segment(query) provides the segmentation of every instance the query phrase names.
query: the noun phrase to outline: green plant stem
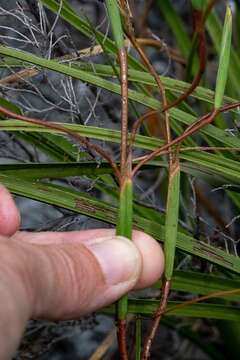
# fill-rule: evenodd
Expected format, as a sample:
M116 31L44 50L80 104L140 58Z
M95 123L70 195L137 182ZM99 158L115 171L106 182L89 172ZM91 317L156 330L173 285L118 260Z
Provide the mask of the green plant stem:
M128 177L121 185L120 190L120 194L119 205L117 226L116 233L119 236L123 236L131 240L132 236L132 221L133 209L132 205L133 199L133 191L132 180ZM128 296L124 295L117 303L117 313L118 333L118 337L119 347L121 359L128 359L127 349L126 332L126 319L128 312Z
M128 153L128 66L127 53L124 44L124 36L121 19L120 8L122 4L117 2L117 0L106 0L106 4L110 20L114 38L118 53L118 57L120 65L121 100L121 147L120 152L121 156L120 163L120 189L119 208L116 235L127 237L131 241L132 233L132 181L129 175L132 171L131 158ZM122 360L128 360L126 326L126 319L128 311L128 298L125 294L117 303L117 309L118 339L120 358Z

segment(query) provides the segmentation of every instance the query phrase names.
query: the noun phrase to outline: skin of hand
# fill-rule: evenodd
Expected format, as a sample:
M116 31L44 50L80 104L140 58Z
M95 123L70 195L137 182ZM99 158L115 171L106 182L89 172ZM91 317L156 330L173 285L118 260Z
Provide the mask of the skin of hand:
M94 311L113 302L132 289L148 287L156 281L161 276L164 266L164 259L161 247L153 238L139 231L134 231L132 242L122 237L116 237L114 229L103 229L68 232L43 232L39 233L19 232L20 215L12 197L6 188L0 185L0 252L1 256L0 269L0 360L11 359L19 344L27 322L30 318L55 320L78 319L84 314Z

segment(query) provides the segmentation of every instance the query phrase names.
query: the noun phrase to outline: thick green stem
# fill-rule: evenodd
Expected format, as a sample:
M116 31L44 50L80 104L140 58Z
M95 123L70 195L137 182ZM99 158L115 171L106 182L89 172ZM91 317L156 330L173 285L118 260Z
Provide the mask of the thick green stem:
M118 236L122 236L127 237L130 241L132 237L132 214L133 210L132 206L133 190L132 181L129 177L122 182L120 192L119 206L118 217L117 228L116 232ZM128 295L124 295L117 303L117 312L118 334L118 338L121 360L127 360L128 358L127 348L126 333L126 319L128 312Z
M133 212L132 205L133 189L132 180L128 178L124 182L121 187L119 203L118 219L117 226L117 235L126 237L131 240L132 236L132 214ZM128 311L127 300L127 295L119 300L117 305L118 313L118 318L122 320L125 319Z

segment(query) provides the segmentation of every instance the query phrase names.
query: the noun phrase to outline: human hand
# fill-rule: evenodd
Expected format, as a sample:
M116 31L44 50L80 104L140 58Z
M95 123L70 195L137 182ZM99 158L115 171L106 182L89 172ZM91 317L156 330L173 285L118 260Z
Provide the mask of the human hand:
M139 231L133 231L133 242L121 237L116 237L114 229L103 229L68 232L43 232L39 233L19 232L20 215L12 198L7 189L0 185L0 251L1 255L0 270L0 360L11 359L18 345L27 322L31 318L41 318L55 320L77 319L82 315L100 308L113 302L127 292L134 288L143 288L149 286L157 280L163 272L164 260L161 248L153 238Z

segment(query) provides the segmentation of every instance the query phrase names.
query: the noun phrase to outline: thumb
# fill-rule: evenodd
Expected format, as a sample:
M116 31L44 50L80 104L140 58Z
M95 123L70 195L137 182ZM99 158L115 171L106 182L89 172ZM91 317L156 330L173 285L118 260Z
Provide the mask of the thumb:
M0 235L6 236L10 236L14 234L18 229L20 224L20 215L11 194L10 193L4 186L0 184L0 200L1 198L0 205Z
M71 319L76 318L85 313L91 312L99 308L112 303L135 286L139 278L142 271L142 257L140 252L134 243L122 237L112 236L92 239L89 244L73 243L53 245L34 245L26 242L12 241L20 250L22 254L20 258L24 257L22 262L27 269L22 272L29 275L24 277L25 285L29 295L29 288L32 294L27 298L32 299L32 316L36 318L61 319Z

